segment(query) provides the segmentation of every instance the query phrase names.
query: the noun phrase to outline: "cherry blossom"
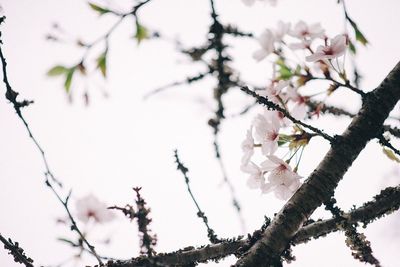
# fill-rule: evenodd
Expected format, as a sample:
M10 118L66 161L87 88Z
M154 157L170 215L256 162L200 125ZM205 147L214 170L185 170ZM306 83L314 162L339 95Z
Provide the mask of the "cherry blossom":
M278 21L276 30L274 32L275 37L275 41L279 42L282 41L283 37L289 32L291 24L289 23L285 23L281 21Z
M268 86L264 92L260 92L260 95L265 96L269 99L268 100L273 102L277 104L280 104L280 95L283 89L287 87L289 84L289 82L288 81L280 80L281 81L277 82L274 81Z
M279 121L273 118L268 119L263 115L259 114L254 120L255 132L255 136L257 140L261 143L261 150L264 155L268 155L272 154L276 151L278 147L279 133L280 125Z
M275 37L274 33L269 29L266 29L260 36L258 39L259 44L261 45L261 49L258 50L253 53L253 58L258 61L262 60L274 51L274 47Z
M330 45L324 46L319 46L314 54L311 55L306 57L306 60L310 62L313 61L317 61L325 59L333 59L341 56L345 53L347 44L347 36L343 34L339 35L338 35L331 40Z
M77 211L77 218L83 222L87 223L91 219L98 223L102 223L111 221L114 217L114 213L107 209L106 203L100 202L94 195L90 194L76 201L76 205Z
M300 21L295 25L293 30L289 32L290 35L294 37L298 38L302 40L308 39L323 38L324 36L325 31L320 24L321 23L316 23L309 25L307 25L304 21Z
M267 179L269 181L261 187L264 194L273 191L276 197L282 200L286 200L293 195L296 190L300 187L300 183L299 179L301 178L297 173L293 172L290 166L284 161L273 155L267 156L267 160L261 164L261 169L266 172L270 172Z
M274 110L267 110L265 111L265 115L268 121L269 120L277 120L279 123L281 127L286 127L291 125L292 123L292 121L287 118L282 112Z
M241 170L246 173L250 174L250 175L247 181L247 185L252 189L258 189L262 187L265 182L265 180L264 175L262 170L259 166L252 162L250 162L246 165L242 165Z
M247 129L246 138L242 143L241 146L243 153L242 160L242 165L247 165L250 159L254 153L254 140L252 134L252 126L248 131Z
M291 49L294 50L298 50L305 49L309 47L310 47L311 43L311 40L302 40L301 42L295 43L291 43L287 46Z

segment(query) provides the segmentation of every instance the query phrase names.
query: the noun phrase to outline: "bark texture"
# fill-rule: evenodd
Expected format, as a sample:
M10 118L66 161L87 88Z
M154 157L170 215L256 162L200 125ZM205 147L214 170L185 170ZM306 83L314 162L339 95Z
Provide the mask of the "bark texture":
M363 98L363 105L359 112L353 119L350 125L341 136L336 136L331 148L321 162L305 182L275 217L270 226L267 228L262 237L234 266L238 267L271 266L275 263L303 224L315 210L318 207L332 196L337 185L359 154L370 140L382 134L383 127L383 123L400 98L400 64L399 62L379 86L374 90L366 94Z

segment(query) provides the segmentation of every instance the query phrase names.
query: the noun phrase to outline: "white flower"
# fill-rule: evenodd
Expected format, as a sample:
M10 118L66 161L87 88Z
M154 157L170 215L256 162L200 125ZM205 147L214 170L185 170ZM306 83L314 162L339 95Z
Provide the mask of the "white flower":
M311 62L312 61L317 61L325 59L333 59L341 56L345 53L347 44L347 36L342 34L337 36L331 40L330 45L324 46L319 46L314 54L311 55L306 57L306 60Z
M293 172L290 166L284 161L273 155L269 155L271 156L267 156L267 160L262 163L261 166L262 171L269 172L268 183L264 184L262 188L263 193L268 193L272 191L274 192L276 197L282 200L286 200L291 197L300 186L300 182L299 179L301 178L297 173Z
M262 186L265 182L265 180L263 172L259 166L252 162L250 162L246 165L242 165L241 168L241 170L246 173L250 174L250 175L247 181L247 185L252 189L257 189L262 187Z
M250 159L254 153L254 140L252 134L252 126L248 131L247 129L246 138L242 143L241 146L243 153L242 160L242 165L247 165Z
M261 49L258 50L253 53L253 58L258 61L262 60L274 51L274 47L275 37L273 33L270 29L266 29L260 36L258 39L260 46L261 44Z
M308 39L323 38L325 30L321 27L320 23L316 23L314 24L308 25L303 21L299 21L294 27L294 28L290 33L291 36L301 39Z
M100 202L94 195L90 194L76 201L77 214L77 218L83 222L88 222L92 218L95 222L100 223L111 221L114 217L114 213L107 209L106 203Z
M274 110L266 110L265 113L266 118L271 121L273 120L277 120L279 123L281 127L286 127L291 125L292 123L282 112Z
M282 41L283 37L289 32L291 24L289 23L285 23L281 21L278 21L276 30L274 32L275 37L275 41L279 42Z
M295 104L290 110L290 113L294 118L298 120L302 120L306 117L307 113L307 106L305 102L305 98L298 93L296 88L292 87L293 86L288 86L286 92L286 100L290 100L296 103Z
M280 100L279 98L281 93L283 89L289 85L289 81L280 80L279 82L274 82L274 81L268 86L264 92L260 92L261 97L262 96L266 96L267 97L269 101L271 101L277 104L280 104Z
M311 43L311 40L301 40L301 42L297 43L291 43L287 46L291 49L294 50L305 49L309 47L310 47Z
M261 149L263 154L266 155L272 154L276 151L278 147L279 133L280 124L278 120L271 118L271 120L266 120L268 119L264 116L260 114L254 119L255 132L255 136L257 140L261 143Z

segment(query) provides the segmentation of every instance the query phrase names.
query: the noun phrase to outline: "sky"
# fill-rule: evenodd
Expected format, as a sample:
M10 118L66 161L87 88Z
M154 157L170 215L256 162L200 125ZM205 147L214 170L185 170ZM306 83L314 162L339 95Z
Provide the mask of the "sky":
M206 231L187 192L182 175L176 171L172 150L178 149L181 159L189 169L192 189L216 233L223 238L245 234L230 201L229 189L222 183L222 175L213 152L212 131L206 123L213 113L212 89L216 81L208 79L192 85L176 87L144 100L143 96L153 89L204 71L201 65L192 63L177 51L176 39L185 47L202 44L210 23L208 1L190 0L152 1L140 11L141 22L149 28L160 32L164 38L143 41L139 46L134 38L134 20L125 20L110 38L107 81L95 75L88 80L76 80L72 86L73 103L66 96L61 79L47 77L46 72L56 64L73 65L81 57L82 51L71 43L76 38L91 42L106 31L116 20L111 16L98 17L82 0L2 0L0 4L8 20L1 26L4 53L7 59L9 80L12 86L23 98L35 100L34 104L24 109L23 113L47 156L52 170L65 186L64 196L72 189L71 210L75 211L74 201L91 193L109 205L125 205L134 201L132 187L141 186L143 196L151 209L152 229L158 236L157 251L166 252L187 246L208 244ZM65 262L65 266L79 266L96 263L93 258L85 257L83 261L71 261L74 251L56 238L74 236L65 225L56 223L57 218L65 218L65 211L44 183L44 167L41 157L10 104L2 97L0 103L0 191L0 232L5 236L16 239L37 264L52 266ZM348 0L349 13L371 42L366 48L360 48L356 60L363 76L361 87L367 91L375 88L400 58L398 29L400 2L395 0L377 1ZM266 28L275 27L278 20L295 23L299 21L320 22L330 37L343 32L343 13L336 0L279 0L276 8L258 2L251 9L238 0L217 0L216 7L222 21L239 25L242 29L259 34ZM285 204L270 194L263 195L246 187L246 175L240 172L241 143L253 117L261 110L256 108L248 114L223 122L220 139L223 160L242 207L247 231L251 232L261 226L265 215L272 217ZM397 164L384 157L377 142L373 140L360 155L341 182L335 195L340 206L345 210L368 201L385 186L399 184ZM136 224L118 215L116 220L106 225L86 225L85 229L101 254L117 258L129 258L139 255L139 243ZM294 247L297 260L288 266L365 266L353 259L344 243L344 233L334 233L325 238ZM367 235L377 258L386 266L393 267L398 265L396 254L400 246L399 215L393 214L359 231ZM271 72L270 62L256 63L251 55L258 47L256 40L228 40L232 45L230 51L234 56L233 66L240 71L244 79L264 87L267 83ZM306 150L298 173L307 178L329 148L329 143L315 139ZM351 121L328 117L312 123L332 134L341 133ZM360 100L349 92L337 92L329 101L353 111L360 107ZM250 101L237 91L226 96L227 114L236 114ZM64 30L66 42L61 44L48 41L45 36L52 31L55 22ZM0 250L0 266L18 266L4 250ZM218 265L211 263L207 266L227 266L235 261L232 256ZM117 1L113 3L123 10L133 1ZM328 218L329 214L320 209L312 218ZM90 95L90 104L86 107L82 96L86 89ZM100 45L90 56L94 57L104 48ZM112 240L108 245L102 244L107 239ZM398 115L398 106L393 115Z

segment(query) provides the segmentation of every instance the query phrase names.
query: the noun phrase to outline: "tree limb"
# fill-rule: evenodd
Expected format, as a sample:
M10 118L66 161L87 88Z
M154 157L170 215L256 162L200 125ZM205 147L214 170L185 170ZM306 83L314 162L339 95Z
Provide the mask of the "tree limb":
M310 238L317 238L338 230L340 223L344 220L352 224L360 222L365 226L375 220L398 209L400 205L400 186L396 187L389 187L382 191L379 195L375 196L373 200L366 203L362 206L347 213L343 214L342 218L333 218L312 223L301 228L293 239L293 243L298 244L304 243L310 240ZM213 259L219 259L237 253L239 249L248 246L249 238L245 239L231 239L218 244L207 245L196 248L190 247L170 253L162 253L151 258L161 265L167 265L171 266L180 265L185 265L197 262L204 262ZM110 261L105 265L108 267L132 267L147 266L147 257L140 257L124 261Z

